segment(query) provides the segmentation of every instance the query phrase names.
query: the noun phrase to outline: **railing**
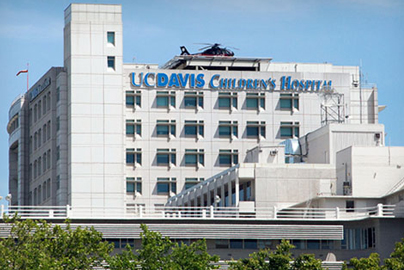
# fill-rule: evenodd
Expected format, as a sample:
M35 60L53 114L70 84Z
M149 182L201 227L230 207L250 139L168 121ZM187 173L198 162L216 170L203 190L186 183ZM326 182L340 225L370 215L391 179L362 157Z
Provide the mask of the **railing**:
M93 208L65 206L10 206L5 210L4 205L0 205L0 214L10 216L17 215L22 218L33 219L62 219L71 218L82 219L86 218L99 219L248 219L271 220L349 220L370 218L374 217L393 218L394 214L395 205L388 205L378 204L377 206L364 208L292 208L278 209L274 207L261 208L257 207L251 211L243 212L237 207L216 207L212 206L204 207L159 207L152 210L146 209L142 206L122 208Z

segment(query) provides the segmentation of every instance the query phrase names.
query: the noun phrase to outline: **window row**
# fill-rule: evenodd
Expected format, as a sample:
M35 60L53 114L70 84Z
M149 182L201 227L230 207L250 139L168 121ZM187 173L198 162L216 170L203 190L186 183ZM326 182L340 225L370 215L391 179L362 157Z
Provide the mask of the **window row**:
M51 110L51 93L50 91L46 94L33 105L33 109L31 108L29 112L29 120L30 124L32 124L36 122L49 111Z
M183 164L185 166L192 166L197 167L205 165L205 153L204 149L185 149ZM155 161L153 164L157 166L166 166L177 165L177 156L176 149L157 149ZM234 166L239 162L237 149L219 149L218 162L219 166ZM126 148L126 165L141 166L142 164L142 148Z
M30 146L29 148L31 153L41 147L41 144L44 143L51 138L51 122L50 120L45 124L44 123L43 127L38 129L39 130L34 133L34 136L30 136Z
M218 92L217 109L225 109L227 110L238 109L239 105L238 92ZM174 108L177 106L176 101L176 91L156 91L156 98L153 107L160 108ZM247 110L265 110L266 106L265 93L246 93L246 96L244 106ZM203 92L184 92L183 107L186 109L204 108L204 96ZM280 110L299 110L299 94L287 94L280 94L279 105ZM141 97L141 90L135 91L126 91L126 106L135 108L142 106ZM111 65L108 63L108 67L112 68L112 57L111 59Z
M155 137L161 137L172 138L177 136L176 120L156 120ZM184 123L183 136L190 138L201 138L205 136L204 131L204 120L185 120ZM238 121L219 121L217 133L219 138L239 138L239 134ZM247 121L246 124L245 134L247 138L251 138L255 139L260 138L266 138L266 121ZM299 122L280 122L280 138L290 138L299 137L299 132L300 126ZM135 120L126 120L126 134L134 136L135 135L142 136L142 123L140 119Z
M39 205L51 197L51 181L49 177L47 180L43 182L44 183L35 188L32 196L32 192L30 192L29 197L30 197L29 200L30 201L32 205Z
M156 191L158 195L167 195L177 193L177 179L174 177L157 177ZM127 194L131 195L142 194L142 177L126 177L126 190ZM204 181L204 178L189 177L191 178L185 178L185 182L184 189L187 189L199 183Z
M29 173L30 179L35 179L40 176L44 173L51 168L51 158L52 160L51 154L51 150L48 150L41 156L32 163L34 164L31 163L29 167Z
M279 244L280 240L252 239L215 239L215 245L216 249L264 249L268 248L269 249L273 249ZM331 240L290 240L290 243L295 246L295 249L323 250L330 250L334 249L335 243L337 241Z

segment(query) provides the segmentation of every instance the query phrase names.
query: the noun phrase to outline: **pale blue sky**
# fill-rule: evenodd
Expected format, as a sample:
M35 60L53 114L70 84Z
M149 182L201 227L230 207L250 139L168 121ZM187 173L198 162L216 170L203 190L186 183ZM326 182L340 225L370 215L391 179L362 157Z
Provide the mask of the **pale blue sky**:
M134 62L163 64L175 55L180 53L179 46L186 45L190 51L196 51L200 46L193 43L219 43L239 48L235 55L243 57L271 57L278 62L328 62L337 65L359 65L361 61L366 82L377 84L379 91L379 104L387 105L387 109L380 114L379 121L384 124L387 132L386 143L395 146L404 146L404 0L336 0L332 1L312 0L197 0L189 1L169 0L95 1L74 1L74 2L122 4L123 9L124 39L124 62ZM63 66L63 40L64 10L71 2L64 0L53 1L47 0L0 0L0 79L2 96L0 100L0 195L6 195L8 191L8 135L6 131L9 105L18 95L26 90L26 75L15 77L16 73L30 63L30 85L42 76L51 66Z

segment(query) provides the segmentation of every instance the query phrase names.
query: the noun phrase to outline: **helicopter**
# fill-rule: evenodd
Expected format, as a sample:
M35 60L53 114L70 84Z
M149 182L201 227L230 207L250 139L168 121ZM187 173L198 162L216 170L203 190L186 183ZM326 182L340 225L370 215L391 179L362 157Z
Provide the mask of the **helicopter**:
M217 43L212 44L208 43L203 43L201 44L207 45L209 45L199 49L199 51L203 51L202 52L191 54L188 51L185 46L180 46L181 51L181 55L188 55L207 56L230 56L228 57L234 56L234 52L229 49L226 47L219 47L222 45Z

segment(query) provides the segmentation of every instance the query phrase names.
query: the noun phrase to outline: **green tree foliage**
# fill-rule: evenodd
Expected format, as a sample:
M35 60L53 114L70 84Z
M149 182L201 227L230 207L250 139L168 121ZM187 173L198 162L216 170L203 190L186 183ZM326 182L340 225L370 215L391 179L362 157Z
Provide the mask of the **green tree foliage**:
M366 269L373 270L379 270L384 269L384 268L380 266L380 259L379 254L375 253L373 253L367 258L361 258L359 259L355 257L355 258L350 259L349 263L353 268L351 269L358 270Z
M217 268L212 264L220 259L218 256L212 256L208 254L205 240L199 240L189 245L174 243L167 237L163 238L159 232L154 232L149 230L146 225L140 225L143 231L141 234L142 244L141 249L136 250L136 254L128 245L122 254L117 254L109 258L108 261L111 269L133 269L154 270L161 269L180 270L197 269L204 270L213 269Z
M261 250L257 252L250 254L250 257L245 259L241 259L236 262L230 262L230 269L237 270L318 270L323 269L321 265L321 260L315 259L314 255L308 254L303 254L294 259L290 250L295 247L287 241L282 240L280 244L277 246L275 252L268 249Z
M401 241L401 242L396 242L394 251L391 253L390 258L386 259L385 260L385 266L390 270L400 270L404 269L404 237Z
M18 218L6 219L6 222L12 224L9 238L0 240L0 269L89 269L94 266L100 266L104 260L112 250L112 246L108 243L102 241L102 234L98 232L93 228L83 228L79 227L73 230L67 221L65 229L59 225L53 226L45 221L25 220L18 220Z

